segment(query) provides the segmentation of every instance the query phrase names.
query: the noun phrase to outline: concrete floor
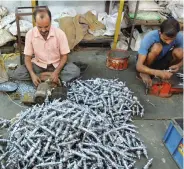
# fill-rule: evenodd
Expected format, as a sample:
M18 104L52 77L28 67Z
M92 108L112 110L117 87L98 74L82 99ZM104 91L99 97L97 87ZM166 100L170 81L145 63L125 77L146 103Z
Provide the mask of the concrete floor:
M135 78L135 54L131 53L132 55L130 59L129 66L128 70L120 71L115 71L108 69L105 65L107 49L84 49L79 51L71 53L69 59L71 61L81 61L89 64L89 68L85 73L82 78L85 79L100 77L103 78L118 78L119 80L126 81L127 86L130 88L139 99L141 103L145 108L145 115L142 119L139 117L134 117L134 122L139 128L139 135L145 143L148 148L148 154L150 158L154 158L152 169L176 169L178 168L176 164L167 150L162 143L162 139L167 128L169 123L169 119L177 117L183 117L183 94L175 95L170 98L165 99L153 96L146 96L144 87L140 81ZM25 109L14 104L9 100L7 95L0 93L0 117L11 118L21 111ZM137 162L137 165L140 169L146 162L146 160L143 156L140 161ZM149 99L154 105L155 103L156 107L153 106L146 101Z

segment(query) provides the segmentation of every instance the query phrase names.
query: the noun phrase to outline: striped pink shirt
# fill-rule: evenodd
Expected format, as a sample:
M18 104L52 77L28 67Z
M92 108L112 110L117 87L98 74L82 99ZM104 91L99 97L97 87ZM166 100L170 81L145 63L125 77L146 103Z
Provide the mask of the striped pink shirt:
M32 62L39 66L43 68L47 68L47 65L52 63L55 68L59 65L60 61L61 55L68 54L70 51L68 43L68 41L65 34L61 29L57 28L51 27L46 41L39 32L37 28L38 27L35 27L27 32L26 36L24 52L25 55L32 56L34 53L35 57L33 59L32 57Z

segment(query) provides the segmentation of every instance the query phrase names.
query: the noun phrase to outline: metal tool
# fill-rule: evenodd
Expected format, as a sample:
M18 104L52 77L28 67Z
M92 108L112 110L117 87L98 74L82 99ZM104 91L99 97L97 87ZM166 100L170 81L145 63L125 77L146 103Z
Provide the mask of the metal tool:
M45 82L40 83L37 88L37 91L35 92L34 99L35 103L41 104L45 101L46 97L51 95L51 88L49 82L45 81Z
M175 73L171 78L171 79L167 81L163 80L162 80L159 78L155 78L153 79L153 83L152 87L149 88L148 93L148 94L157 96L162 97L170 97L174 94L183 93L183 86L178 84L182 83L181 82L181 81L177 76Z
M152 103L148 98L146 101L147 102L153 106L154 107L156 107L156 105Z
M148 83L147 85L146 83L146 89L145 94L148 95L149 87Z

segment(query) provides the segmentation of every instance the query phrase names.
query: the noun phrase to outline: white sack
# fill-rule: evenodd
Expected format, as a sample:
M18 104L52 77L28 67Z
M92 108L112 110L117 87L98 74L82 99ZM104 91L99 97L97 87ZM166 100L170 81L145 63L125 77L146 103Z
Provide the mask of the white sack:
M105 37L105 35L108 36L113 36L115 32L116 27L116 23L118 15L118 13L110 14L112 15L107 15L107 13L105 12L101 12L103 13L98 13L98 21L105 25L106 29L106 30L104 34ZM122 13L121 28L127 28L127 25L123 19L124 13Z
M6 7L0 6L0 18L1 18L8 14L8 11Z
M116 13L112 15L108 15L104 18L103 23L106 27L106 32L103 34L109 36L113 36L115 32L116 27L116 23L118 15L118 13ZM123 20L124 13L122 13L122 18Z
M0 41L0 46L2 46L6 44L6 43L17 39L13 36L7 31L3 29L0 29L0 38L1 36Z
M21 33L27 33L32 27L33 29L33 26L31 22L24 20L19 20L20 30ZM17 26L15 21L10 27L9 29L10 33L14 34L12 35L17 35Z
M60 12L54 15L53 15L52 19L57 22L60 22L58 20L61 18L68 16L75 17L77 14L76 10L73 8L66 8L64 9Z
M0 20L0 29L4 28L5 26L13 22L14 20L15 22L15 13L10 13L10 14L4 17Z
M118 42L116 48L116 49L127 50L128 50L128 43L126 41L122 40L121 40L119 41Z

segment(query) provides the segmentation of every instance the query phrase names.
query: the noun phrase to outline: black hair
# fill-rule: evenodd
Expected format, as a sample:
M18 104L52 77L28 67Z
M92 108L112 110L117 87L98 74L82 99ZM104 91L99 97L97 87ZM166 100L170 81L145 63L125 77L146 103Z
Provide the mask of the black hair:
M45 12L47 13L50 19L51 22L51 13L49 9L47 8L49 7L43 8L36 7L33 13L34 20L36 21L36 17L38 13ZM44 17L42 16L41 16L42 18Z
M178 21L177 20L173 18L170 18L166 20L161 23L160 28L160 32L165 34L166 36L171 38L175 37L180 30L180 26Z

